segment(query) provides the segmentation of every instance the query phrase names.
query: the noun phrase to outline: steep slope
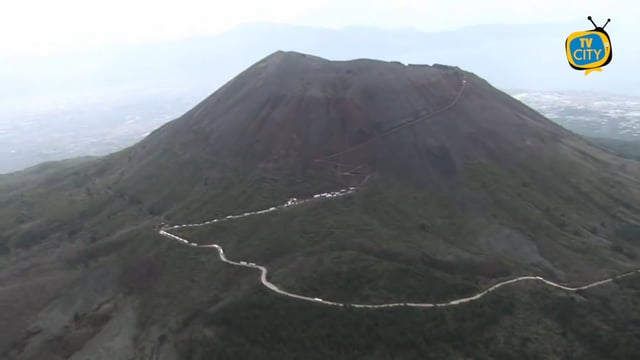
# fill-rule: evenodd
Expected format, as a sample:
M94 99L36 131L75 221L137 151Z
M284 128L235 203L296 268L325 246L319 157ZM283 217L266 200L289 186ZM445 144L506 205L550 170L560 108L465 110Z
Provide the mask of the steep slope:
M502 279L534 273L561 283L581 284L640 267L637 257L640 216L639 163L614 156L562 128L467 71L447 66L406 65L369 60L334 62L304 54L276 52L246 70L180 118L161 127L138 144L108 157L57 167L50 164L0 178L1 217L0 304L7 331L0 339L0 353L12 358L165 358L327 358L382 357L391 352L406 357L425 357L430 348L434 357L507 356L517 353L517 342L506 344L500 338L513 334L545 357L563 356L553 344L568 344L587 358L617 347L622 358L635 350L623 344L639 335L635 329L621 337L592 342L583 329L627 329L640 314L612 318L602 309L612 295L627 309L637 305L634 279L580 294L567 300L562 291L522 284L464 308L447 310L441 315L398 309L379 312L327 309L278 297L260 288L256 272L229 267L217 260L214 252L180 245L157 235L159 223L191 223L275 206L289 199L352 186L359 188L353 195L177 233L195 242L221 244L230 258L254 261L270 268L271 281L288 290L338 301L376 303L396 301L439 301L472 294ZM576 315L591 312L595 318L578 323L552 310L558 303ZM348 335L378 322L378 328L350 345L336 328ZM327 345L323 351L315 353L315 342ZM461 347L455 332L470 342ZM435 325L424 329L415 319ZM460 328L469 315L475 320Z

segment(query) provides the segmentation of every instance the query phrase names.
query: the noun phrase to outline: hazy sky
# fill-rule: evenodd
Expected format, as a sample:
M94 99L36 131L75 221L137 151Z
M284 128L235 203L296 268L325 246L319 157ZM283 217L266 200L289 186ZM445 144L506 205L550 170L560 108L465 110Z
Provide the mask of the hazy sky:
M640 1L634 0L607 1L581 0L548 0L526 1L502 0L386 0L272 0L268 1L242 0L219 1L209 0L112 0L105 1L83 0L4 0L0 10L0 55L45 54L62 49L104 45L113 43L159 41L225 31L241 23L258 22L271 22L337 28L353 25L363 25L390 28L414 28L426 31L448 30L471 25L494 23L541 23L583 20L591 14L599 24L610 18L619 24L635 23L640 12Z

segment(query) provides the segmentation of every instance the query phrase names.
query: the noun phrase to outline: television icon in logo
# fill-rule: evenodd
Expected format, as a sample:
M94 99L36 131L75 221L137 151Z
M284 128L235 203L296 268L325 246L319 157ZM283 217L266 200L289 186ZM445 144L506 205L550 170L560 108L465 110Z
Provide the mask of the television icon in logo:
M588 19L594 25L595 29L575 32L569 35L565 43L566 53L568 61L571 67L577 70L585 70L585 76L594 71L602 71L601 68L609 64L612 58L612 53L611 42L608 34L604 29L610 21L610 18L601 28L595 24L589 15Z

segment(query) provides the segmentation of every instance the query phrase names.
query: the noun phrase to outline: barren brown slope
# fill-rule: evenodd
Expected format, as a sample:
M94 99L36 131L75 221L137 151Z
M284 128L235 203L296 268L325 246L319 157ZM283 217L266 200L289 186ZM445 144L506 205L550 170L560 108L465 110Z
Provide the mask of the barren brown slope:
M58 169L40 168L0 178L1 223L0 304L7 330L0 338L0 353L12 358L85 358L93 353L108 358L211 358L210 353L234 358L287 357L259 336L290 334L279 304L293 308L295 347L312 353L317 340L326 344L323 358L373 357L390 352L390 332L348 347L324 331L323 324L307 321L304 332L294 320L312 318L315 311L260 294L255 274L225 267L212 254L182 247L156 235L159 222L191 223L276 205L295 195L301 197L358 183L366 174L372 177L353 197L182 234L200 242L221 242L229 258L252 260L269 267L273 282L294 292L348 302L436 301L473 293L500 278L536 273L558 282L581 283L600 279L638 266L639 172L638 162L621 159L593 146L501 92L473 74L454 67L398 64L371 60L331 61L299 53L277 52L252 66L180 118L167 124L136 145L108 157ZM560 339L555 317L532 325L531 318L547 315L535 301L502 320L518 330L493 329L497 306L488 306L472 316L487 322L454 338L477 339L488 327L503 335L545 333L531 341L544 350L547 343L568 341L587 354L592 344L576 338ZM382 319L373 314L337 315L324 314L331 326L357 333L361 319ZM450 355L494 357L479 345L468 354L444 340L436 345L440 358ZM383 320L401 329L392 334L422 334L403 327L403 316ZM613 326L605 315L585 327ZM509 298L526 299L525 287L509 294ZM440 318L437 328L449 324ZM425 358L417 352L406 356Z
M406 65L371 60L333 61L298 53L278 52L259 62L238 76L181 118L157 131L135 147L128 155L145 160L143 148L152 153L169 149L189 157L201 156L214 166L231 166L236 162L256 166L307 170L318 163L313 160L331 159L339 163L364 165L373 170L402 171L403 175L434 177L438 176L455 177L468 161L493 161L506 165L519 163L524 158L542 157L537 152L562 143L575 143L577 156L585 158L599 155L587 155L599 151L572 134L473 75L455 67L415 65ZM403 131L403 124L413 123ZM342 155L334 154L353 148Z
M166 184L171 188L162 190L173 204L193 195L187 202L202 200L202 194L194 190L203 178L211 184L232 172L241 172L244 177L260 176L283 180L295 178L304 185L309 178L336 181L335 175L355 170L357 177L341 176L338 181L354 183L360 175L375 172L388 174L459 195L462 184L469 176L468 165L479 164L490 165L526 178L541 189L550 183L580 197L573 185L567 183L571 178L592 179L596 176L611 176L614 182L622 182L615 192L628 192L618 200L635 198L637 166L603 151L564 129L470 73L448 66L405 65L371 60L333 61L299 53L277 52L259 62L235 78L178 120L166 125L119 157L114 157L115 167L120 168L123 158L127 156L127 166L121 174L145 202L156 203L161 212L172 207L158 199L158 188ZM309 193L308 186L291 184L293 193ZM550 196L562 196L548 188ZM173 171L185 176L166 176ZM564 170L572 174L558 177Z
M373 148L379 148L397 158L413 158L424 149L413 149L420 144L425 145L447 142L457 153L450 155L461 160L486 157L485 151L467 140L475 135L507 138L515 144L528 140L557 138L568 134L557 126L503 94L496 98L496 91L483 81L454 67L405 65L369 60L334 62L303 54L279 52L264 59L234 79L171 126L171 130L151 136L146 142L150 144L157 138L165 146L205 142L206 146L199 150L224 158L232 157L263 162L295 160L297 166L307 166L310 162L379 136L400 125L424 118L440 126L423 126L417 137L412 134L414 129L377 141ZM368 163L377 158L370 147L365 157ZM463 92L463 80L468 78L469 84ZM397 149L398 144L404 144L410 149ZM507 148L513 144L496 144Z

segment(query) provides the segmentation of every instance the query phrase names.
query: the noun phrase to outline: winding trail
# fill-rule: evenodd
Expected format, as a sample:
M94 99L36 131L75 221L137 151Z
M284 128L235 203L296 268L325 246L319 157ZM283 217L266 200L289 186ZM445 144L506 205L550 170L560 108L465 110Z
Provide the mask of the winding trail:
M159 231L160 235L180 242L188 246L200 248L213 248L217 250L220 260L228 264L247 268L258 269L261 273L260 280L263 286L275 293L295 299L317 303L330 306L377 309L382 308L405 307L428 308L450 307L478 300L491 292L508 285L523 281L538 281L553 287L572 292L594 288L634 274L640 273L640 269L624 273L613 277L576 287L572 287L556 283L539 276L522 276L500 282L472 296L460 298L441 303L418 303L404 302L381 304L367 304L341 303L293 293L283 290L268 280L268 271L266 267L245 261L235 261L227 259L221 246L216 244L200 245L189 241L168 231L177 229L199 227L246 217L259 215L301 205L302 204L347 196L353 193L357 190L354 186L334 192L319 194L307 199L290 199L284 204L259 211L247 212L240 215L232 215L199 223L177 225L171 226L163 226Z
M400 123L395 125L379 134L360 143L354 145L346 149L315 160L313 162L324 162L336 164L336 165L349 166L341 163L330 160L331 159L352 151L364 146L407 127L408 127L420 122L425 121L437 115L450 109L456 105L461 97L467 85L466 75L463 75L461 82L460 87L451 101L447 104L439 108L427 113L423 111L423 113L415 117L410 117L400 121Z
M602 280L577 287L572 287L556 283L539 276L522 276L500 282L472 296L460 298L441 303L416 303L404 302L381 304L366 304L342 303L296 294L283 290L268 280L268 271L266 267L245 261L234 261L227 259L221 246L216 244L201 245L189 241L168 231L178 229L199 227L246 217L264 214L311 202L348 196L356 191L356 186L333 192L319 194L307 199L300 199L292 198L284 204L258 211L248 212L238 215L232 215L199 223L175 225L169 226L165 225L160 228L159 234L163 236L180 242L188 246L200 248L213 248L217 250L220 260L228 264L247 268L258 269L261 273L260 280L263 286L275 293L295 299L317 303L330 306L378 309L382 308L405 307L428 308L443 308L467 303L478 300L501 287L523 281L539 281L549 286L572 292L594 288L634 274L640 273L640 269L635 270ZM431 118L438 114L450 109L458 103L467 83L466 77L462 78L460 88L450 103L429 113L410 118L376 136L343 150L313 161L316 162L325 162L350 168L347 172L355 171L360 166L339 163L331 159L347 153L414 124ZM368 175L360 185L361 186L369 179Z

